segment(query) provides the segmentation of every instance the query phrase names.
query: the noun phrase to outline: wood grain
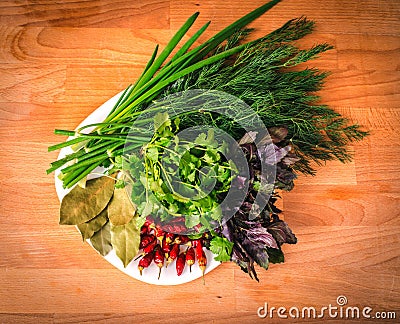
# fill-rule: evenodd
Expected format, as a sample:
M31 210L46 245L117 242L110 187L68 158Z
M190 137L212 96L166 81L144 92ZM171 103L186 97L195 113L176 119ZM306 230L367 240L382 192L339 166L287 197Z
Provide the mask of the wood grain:
M4 26L41 26L64 27L70 26L77 27L91 27L122 28L126 27L133 28L139 28L145 25L149 28L169 28L168 16L169 12L169 1L157 0L133 1L93 0L85 1L81 1L69 0L60 2L56 2L47 0L35 1L27 1L24 4L19 1L6 1L1 2L0 9L2 16L2 22Z
M284 246L285 263L272 265L268 271L258 270L260 283L253 281L234 264L223 264L207 275L205 286L201 280L174 287L151 286L132 279L113 267L82 241L77 229L58 225L59 202L55 193L53 176L44 172L59 152L47 152L47 147L65 138L52 134L55 128L72 129L98 106L132 82L141 72L156 44L164 47L171 36L194 11L201 11L196 27L209 20L213 21L203 40L264 1L166 0L113 1L109 0L28 1L6 0L0 2L0 151L0 323L113 323L117 322L188 323L317 322L309 319L259 319L256 312L266 302L271 306L298 307L335 305L338 295L346 295L349 306L370 306L376 311L395 311L400 318L400 177L398 133L400 129L400 20L400 3L396 0L355 0L349 1L285 0L251 25L258 36L277 28L289 19L304 15L316 21L316 32L298 42L304 48L320 42L329 42L335 48L307 65L331 72L320 95L322 103L328 104L351 121L369 130L371 135L363 141L350 145L355 160L347 164L331 162L319 167L316 177L299 176L293 191L283 194L284 217L298 237L298 244ZM341 319L325 318L330 323L343 323Z
M398 35L395 26L399 23L398 19L400 12L397 0L377 1L373 0L353 1L342 2L337 0L327 0L322 4L318 2L311 2L307 0L288 0L278 6L271 9L270 14L262 17L254 23L259 29L269 30L279 27L285 22L290 19L301 16L305 16L318 22L318 30L325 32L332 32L336 34L363 34ZM179 0L175 1L171 1L170 11L171 19L171 26L176 29L184 22L189 15L195 11L202 11L197 24L200 25L211 19L213 22L211 28L217 30L226 26L228 23L233 21L249 11L256 8L266 2L260 0L252 1L252 4L245 4L240 0L233 0L228 2L208 0L204 1L195 1L187 4L185 0ZM215 17L223 17L224 19L215 20Z

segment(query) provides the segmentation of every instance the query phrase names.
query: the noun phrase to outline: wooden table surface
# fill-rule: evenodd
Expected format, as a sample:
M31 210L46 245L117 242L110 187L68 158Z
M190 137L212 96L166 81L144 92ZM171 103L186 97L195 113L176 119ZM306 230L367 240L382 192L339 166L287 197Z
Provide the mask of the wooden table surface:
M400 252L400 203L399 131L400 101L399 88L400 0L325 0L285 0L251 25L261 32L268 32L280 26L289 19L304 15L317 22L316 32L301 41L304 46L326 41L336 47L310 64L332 72L320 94L323 102L372 132L370 137L353 145L354 161L345 165L333 162L319 168L316 177L299 177L294 190L283 197L284 217L297 235L298 245L284 246L286 264L272 265L268 271L258 269L260 283L253 281L234 264L223 264L207 275L205 286L200 280L174 287L151 286L132 279L112 266L81 241L75 228L58 226L59 202L55 192L53 175L46 175L45 170L58 153L46 151L48 146L63 139L53 134L55 128L72 129L99 105L134 81L140 74L156 43L163 46L189 15L201 11L196 27L211 19L210 35L259 5L264 1L159 0L121 1L101 0L33 1L1 0L0 5L0 102L0 193L0 323L98 322L102 323L129 322L197 323L202 322L272 322L278 317L258 319L257 309L267 303L271 307L310 307L337 306L336 298L341 295L347 297L348 306L371 307L374 311L397 311L397 320L400 316L399 256Z

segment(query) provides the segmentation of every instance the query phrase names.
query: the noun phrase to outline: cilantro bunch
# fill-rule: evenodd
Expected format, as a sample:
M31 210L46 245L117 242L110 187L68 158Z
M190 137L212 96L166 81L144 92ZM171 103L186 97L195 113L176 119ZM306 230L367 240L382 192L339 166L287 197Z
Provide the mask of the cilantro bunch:
M183 217L185 225L189 231L197 226L197 231L207 231L222 223L222 213L220 204L223 200L227 191L231 188L231 183L237 173L237 169L233 161L225 158L227 148L227 143L215 139L213 129L203 130L197 129L196 135L193 141L182 139L179 135L179 118L171 120L166 112L157 114L154 118L154 137L137 152L132 152L128 155L124 170L132 186L132 201L138 206L139 222L144 223L146 216L150 215L165 223L175 217Z

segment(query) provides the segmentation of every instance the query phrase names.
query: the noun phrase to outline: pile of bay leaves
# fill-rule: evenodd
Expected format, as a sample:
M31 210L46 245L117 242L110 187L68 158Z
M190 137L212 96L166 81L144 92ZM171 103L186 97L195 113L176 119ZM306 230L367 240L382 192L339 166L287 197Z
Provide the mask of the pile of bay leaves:
M103 176L86 181L85 189L79 186L75 186L62 200L60 210L60 224L65 225L76 225L82 236L83 240L90 240L91 245L102 255L105 256L113 249L126 267L138 253L140 240L140 228L137 227L135 208L127 194L126 188L119 188L115 186L116 182L116 174L108 176Z

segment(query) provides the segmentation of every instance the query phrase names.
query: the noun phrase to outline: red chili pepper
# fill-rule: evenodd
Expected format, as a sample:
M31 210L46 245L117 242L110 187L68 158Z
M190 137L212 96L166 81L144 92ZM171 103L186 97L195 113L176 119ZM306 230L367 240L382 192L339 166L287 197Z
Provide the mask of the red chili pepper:
M198 260L198 264L201 270L202 270L203 276L206 268L207 263L207 259L205 253L203 249L200 249L200 253L199 251L197 255Z
M174 243L177 244L185 244L189 242L190 240L188 236L184 235L179 235L175 238Z
M157 244L157 241L155 240L149 244L145 247L143 248L143 252L146 254L152 252L153 252L153 251L155 248Z
M204 282L204 275L207 263L207 259L204 251L202 247L201 242L199 242L196 248L196 255L199 267L201 269L203 278L203 284Z
M196 248L198 244L201 244L201 240L199 239L193 239L195 240L191 240L186 244L189 246L193 246L191 247Z
M155 235L156 237L160 242L161 243L165 235L165 233L160 227L156 226L154 229Z
M141 228L140 233L140 235L143 235L149 233L150 230L149 230L148 226L143 225Z
M184 232L188 229L187 228L184 224L167 224L169 225L165 225L164 228L165 230L172 233L179 234Z
M176 264L176 268L177 274L179 277L182 273L184 269L185 265L186 256L186 252L181 252L183 253L180 253L177 259Z
M143 249L142 253L139 254L138 257L135 258L135 261L140 258L140 257L145 255L154 251L154 247L155 248L157 244L157 240L154 240L154 241L150 243L145 247Z
M151 263L153 259L154 255L154 253L152 252L143 256L143 258L139 261L138 268L140 272L140 275L142 275L142 273L143 269L148 267Z
M160 278L161 270L164 264L164 255L162 251L162 250L159 245L157 245L155 250L154 261L159 268L159 272L158 279Z
M150 234L146 234L141 236L141 240L139 245L139 249L142 249L151 243L155 240L155 236Z
M207 261L205 253L200 243L196 248L196 255L199 266L203 273L203 276L207 263Z
M154 221L151 217L147 217L145 222L144 225L145 226L150 228L153 227L154 223Z
M168 243L167 242L165 237L162 242L162 250L165 255L165 258L168 258L170 252L172 248L170 244Z
M194 264L195 260L195 252L193 248L194 247L189 247L186 254L186 262L189 266L190 270L191 273L191 266Z
M172 248L169 254L169 257L167 258L166 267L178 257L180 250L180 248L178 244L174 244L173 246L172 244Z
M174 241L175 235L174 233L166 233L165 235L165 239L168 244L172 243Z
M201 249L202 251L202 243L201 239L199 239L191 241L193 242L193 245L192 245L196 250L196 257L198 253Z
M152 219L147 218L144 224L142 225L140 233L141 235L148 234L151 232L152 228L150 226L154 223Z

